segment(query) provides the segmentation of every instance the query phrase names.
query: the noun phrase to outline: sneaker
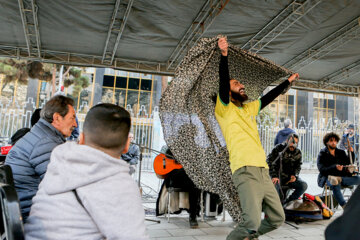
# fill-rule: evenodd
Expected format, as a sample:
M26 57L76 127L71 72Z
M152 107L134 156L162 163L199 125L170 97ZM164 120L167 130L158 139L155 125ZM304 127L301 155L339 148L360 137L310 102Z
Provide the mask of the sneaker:
M342 182L342 178L338 176L334 176L330 175L328 176L328 180L332 186L334 186L340 184Z
M198 223L196 217L189 217L189 220L190 228L195 229L193 228L198 228Z

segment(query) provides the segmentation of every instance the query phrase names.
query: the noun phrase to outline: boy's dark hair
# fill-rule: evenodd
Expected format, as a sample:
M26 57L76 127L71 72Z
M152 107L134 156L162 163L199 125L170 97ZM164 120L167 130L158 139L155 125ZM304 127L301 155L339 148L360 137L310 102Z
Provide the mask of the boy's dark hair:
M69 112L69 108L68 105L74 106L74 100L68 97L62 96L63 95L58 95L53 97L45 104L40 113L41 118L42 118L48 122L51 123L53 122L53 115L54 113L58 113L63 117Z
M338 143L340 139L340 138L335 132L331 132L329 133L328 133L324 136L323 141L324 145L327 146L327 142L332 138L334 138Z
M102 148L111 149L116 149L122 150L125 146L128 140L128 136L131 125L131 120L129 112L123 108L119 106L112 104L107 103L103 103L95 106L90 109L86 116L83 127L83 131L85 136L85 142L88 143L93 144Z

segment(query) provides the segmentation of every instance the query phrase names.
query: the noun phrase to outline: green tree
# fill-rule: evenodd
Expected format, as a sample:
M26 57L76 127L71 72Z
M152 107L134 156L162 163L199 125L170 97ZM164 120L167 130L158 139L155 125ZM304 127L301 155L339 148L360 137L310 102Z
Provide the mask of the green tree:
M6 58L8 59L0 59L0 74L3 74L5 76L2 81L2 91L10 82L17 82L19 84L27 85L29 77L31 78L49 82L52 81L53 83L53 93L55 93L56 82L58 82L59 72L61 68L60 65L42 63L38 61L28 61L12 59ZM89 78L86 76L82 76L82 72L81 69L76 68L69 66L64 68L65 74L63 75L64 79L64 86L67 87L74 85L71 95L76 98L83 89L89 87Z
M64 87L68 87L72 85L73 85L73 89L71 94L74 98L78 97L79 93L90 85L89 79L87 76L83 76L82 73L81 69L70 67L70 68L66 70L66 72L64 80Z

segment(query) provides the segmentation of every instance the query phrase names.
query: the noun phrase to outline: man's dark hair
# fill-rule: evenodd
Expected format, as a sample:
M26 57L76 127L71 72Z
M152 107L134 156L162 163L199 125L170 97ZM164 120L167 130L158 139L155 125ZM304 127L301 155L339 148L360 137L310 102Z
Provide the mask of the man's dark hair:
M294 134L290 134L287 138L287 141L291 138L293 137L297 139L299 139L299 137L296 133L292 133Z
M46 103L44 107L41 111L39 116L48 122L51 123L53 122L53 114L55 113L59 113L63 118L69 112L69 108L68 105L74 106L74 100L68 97L62 96L63 95L58 95L54 97L53 97Z
M93 144L102 148L111 149L120 149L122 150L125 146L128 140L129 131L131 126L131 120L129 112L123 108L113 104L105 103L103 104L99 104L91 108L87 114L84 123L83 127L83 131L85 136L85 142L88 143Z
M324 145L327 146L327 142L332 138L333 138L337 141L335 142L339 142L340 138L335 132L332 132L328 133L324 136L323 141Z

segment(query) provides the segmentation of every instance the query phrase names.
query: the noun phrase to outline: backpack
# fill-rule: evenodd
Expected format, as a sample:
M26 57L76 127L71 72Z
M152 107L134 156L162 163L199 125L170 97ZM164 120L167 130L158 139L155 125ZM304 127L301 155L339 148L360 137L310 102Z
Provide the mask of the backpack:
M306 199L310 200L315 202L321 210L322 211L322 215L324 219L329 219L333 216L334 212L326 205L323 202L319 196L315 196L305 193L304 192L303 198Z

